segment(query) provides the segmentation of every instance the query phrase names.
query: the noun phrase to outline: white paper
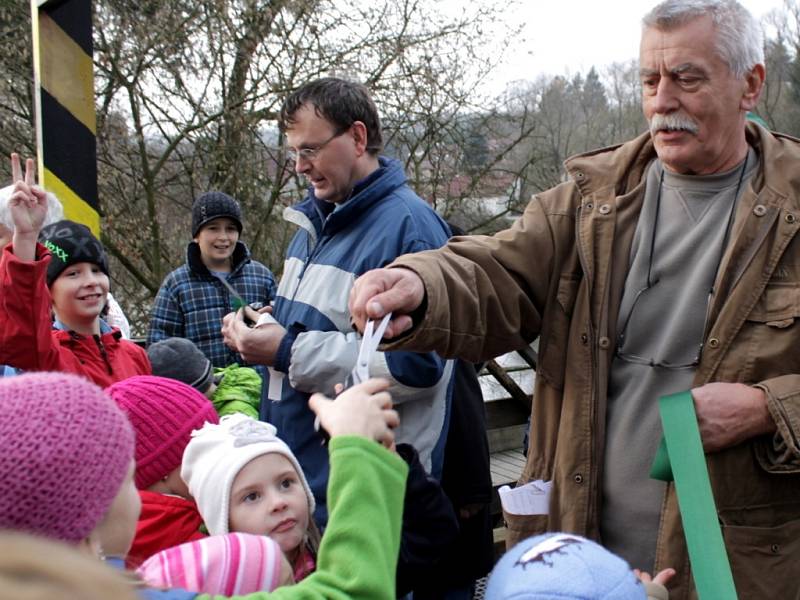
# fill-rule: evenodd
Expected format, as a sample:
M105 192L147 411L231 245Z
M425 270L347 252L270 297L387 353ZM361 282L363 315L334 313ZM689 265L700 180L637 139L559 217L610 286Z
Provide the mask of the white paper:
M502 486L498 491L502 507L508 513L518 515L546 515L549 511L549 503L552 481L537 480L514 488L507 486Z
M278 324L278 322L269 312L261 313L254 327L254 328L258 328L264 325L271 324Z
M282 399L282 386L284 378L284 373L277 371L271 367L268 367L269 375L268 400L279 401Z

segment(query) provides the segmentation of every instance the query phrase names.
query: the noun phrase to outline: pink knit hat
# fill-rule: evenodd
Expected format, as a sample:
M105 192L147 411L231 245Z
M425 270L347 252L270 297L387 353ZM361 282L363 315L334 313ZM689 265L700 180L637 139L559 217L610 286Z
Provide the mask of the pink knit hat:
M244 533L229 533L224 535L213 536L182 544L157 553L143 563L136 571L149 586L159 588L179 588L203 594L231 596L273 591L282 581L283 554L277 542L268 537Z
M18 530L75 543L85 539L105 515L119 491L133 456L134 434L125 416L100 388L85 378L63 373L32 373L0 379L0 529Z
M199 429L207 422L217 424L219 420L212 403L202 394L190 386L177 380L153 376L135 376L113 384L106 391L127 415L136 433L135 457L136 461L135 483L138 489L146 489L180 466L184 450L194 429Z

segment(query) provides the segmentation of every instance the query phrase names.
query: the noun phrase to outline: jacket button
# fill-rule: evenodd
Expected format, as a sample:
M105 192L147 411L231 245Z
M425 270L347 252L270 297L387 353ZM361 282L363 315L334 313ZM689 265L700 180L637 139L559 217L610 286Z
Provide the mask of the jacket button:
M708 340L708 345L710 348L715 349L719 347L720 342L718 338L713 338L713 337Z
M760 217L765 215L767 211L765 206L761 204L759 204L754 207L753 212L757 217Z
M778 553L780 549L778 544L772 544L770 548L770 549L772 553L776 554Z
M604 337L599 338L598 343L599 347L603 349L607 349L610 345L610 341L608 337L602 336Z
M611 210L611 208L609 204L604 204L599 207L599 212L604 215L608 214Z
M581 343L585 345L588 343L588 336L586 333L582 333L580 336Z
M791 224L795 223L796 219L795 215L791 213L789 213L785 215L785 221L790 224Z
M583 475L579 473L578 473L574 475L574 480L576 484L581 484L583 481Z

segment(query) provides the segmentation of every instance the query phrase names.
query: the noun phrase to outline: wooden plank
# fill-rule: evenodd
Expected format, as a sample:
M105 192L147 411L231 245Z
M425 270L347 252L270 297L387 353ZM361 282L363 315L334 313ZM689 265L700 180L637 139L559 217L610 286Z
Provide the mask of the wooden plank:
M516 402L528 411L531 409L531 397L527 395L496 361L492 360L486 362L485 367L489 372L503 387Z

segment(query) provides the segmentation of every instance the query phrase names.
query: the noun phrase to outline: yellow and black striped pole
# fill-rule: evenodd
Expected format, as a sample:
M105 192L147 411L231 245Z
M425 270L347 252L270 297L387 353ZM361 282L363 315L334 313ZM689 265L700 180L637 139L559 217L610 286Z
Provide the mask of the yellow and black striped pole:
M93 80L92 0L31 0L32 17L38 162L40 181L44 188L54 193L63 202L66 218L86 224L98 236L100 227L98 207L96 148L96 127Z

